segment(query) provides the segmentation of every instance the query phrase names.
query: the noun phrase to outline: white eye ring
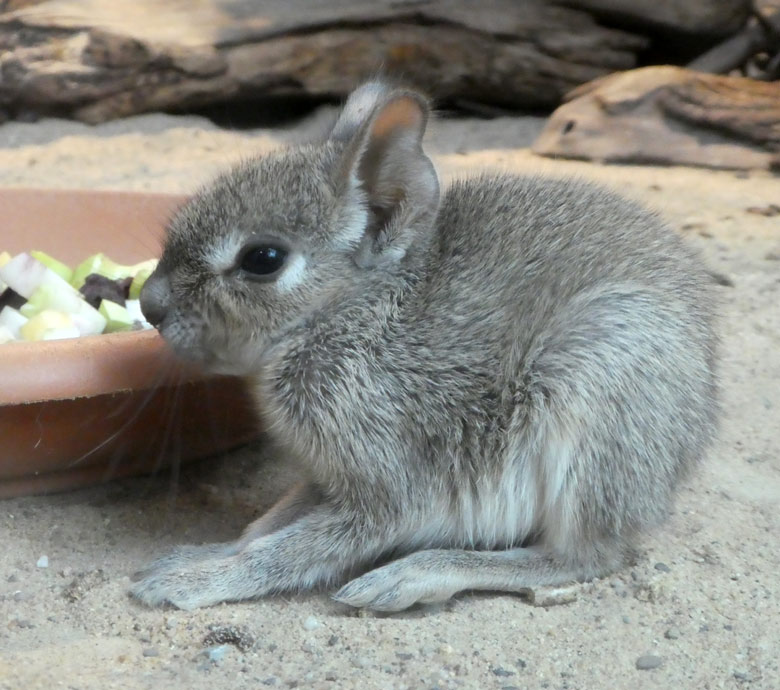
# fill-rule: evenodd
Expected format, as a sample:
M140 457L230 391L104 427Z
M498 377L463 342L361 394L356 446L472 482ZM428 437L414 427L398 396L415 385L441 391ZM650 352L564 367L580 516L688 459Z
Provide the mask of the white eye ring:
M300 254L294 254L288 257L286 264L283 268L281 274L276 279L274 283L275 287L282 292L289 292L303 282L305 277L306 261L305 257Z

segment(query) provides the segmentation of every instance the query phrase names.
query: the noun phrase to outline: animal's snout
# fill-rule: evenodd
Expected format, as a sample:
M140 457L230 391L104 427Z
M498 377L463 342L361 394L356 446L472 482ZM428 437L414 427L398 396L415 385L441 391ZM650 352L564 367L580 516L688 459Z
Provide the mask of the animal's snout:
M149 277L145 283L140 294L140 303L142 312L149 323L158 328L163 321L169 309L170 301L170 282L168 276L158 267Z

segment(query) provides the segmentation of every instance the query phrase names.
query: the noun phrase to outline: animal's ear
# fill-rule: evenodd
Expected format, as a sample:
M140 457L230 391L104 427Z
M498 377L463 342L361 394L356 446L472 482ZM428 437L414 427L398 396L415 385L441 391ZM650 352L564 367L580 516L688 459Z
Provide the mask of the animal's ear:
M432 163L421 147L429 113L429 105L421 95L411 91L390 88L378 82L370 82L359 89L350 97L333 131L332 139L344 147L335 171L336 190L348 205L362 205L367 215L355 258L358 265L365 267L397 262L404 257L418 235L431 227L439 202L439 187L437 175Z

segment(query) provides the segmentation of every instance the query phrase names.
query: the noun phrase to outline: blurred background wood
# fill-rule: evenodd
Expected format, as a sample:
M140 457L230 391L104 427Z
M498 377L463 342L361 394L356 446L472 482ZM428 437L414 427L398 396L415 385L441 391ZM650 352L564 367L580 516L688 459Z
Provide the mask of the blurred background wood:
M574 87L609 73L634 67L649 42L641 33L601 25L587 12L540 0L421 0L417 2L330 0L49 0L34 2L6 0L0 20L0 107L11 117L33 118L39 114L60 114L93 123L144 111L188 109L214 103L275 97L340 98L362 79L380 70L403 76L444 103L462 102L509 108L552 108ZM719 5L740 8L744 0L720 0ZM697 6L704 0L679 0L681 6Z
M629 26L650 26L656 30L669 33L716 37L728 36L741 28L747 19L751 9L751 0L652 0L652 2L633 0L559 0L560 4L588 11L602 17L606 17Z
M693 165L712 168L780 170L780 82L764 82L740 77L706 74L675 67L662 66L644 68L608 76L572 91L568 101L553 113L533 147L534 152L545 156L602 161L600 162Z

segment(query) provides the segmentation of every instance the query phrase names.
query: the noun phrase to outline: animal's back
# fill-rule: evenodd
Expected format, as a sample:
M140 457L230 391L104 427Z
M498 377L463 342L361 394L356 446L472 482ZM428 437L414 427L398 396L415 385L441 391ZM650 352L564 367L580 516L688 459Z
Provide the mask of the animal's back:
M438 220L438 261L429 278L430 331L441 349L440 362L458 362L459 352L471 354L462 370L481 374L477 387L491 379L495 394L513 405L506 444L508 457L496 460L499 466L514 463L525 478L534 467L537 530L547 533L550 547L576 553L576 541L611 533L617 540L663 518L677 480L701 457L712 436L717 409L712 318L711 283L696 256L655 214L606 190L576 181L529 177L487 176L454 184L444 196Z
M473 314L484 328L486 321L492 330L509 331L513 338L530 339L575 296L607 285L630 284L655 292L665 300L683 303L693 316L701 338L712 339L712 284L697 256L656 214L603 188L579 180L507 175L485 175L456 182L444 193L437 224L439 261L431 272L431 294L449 302L463 314ZM502 299L491 299L499 293Z

